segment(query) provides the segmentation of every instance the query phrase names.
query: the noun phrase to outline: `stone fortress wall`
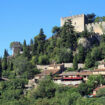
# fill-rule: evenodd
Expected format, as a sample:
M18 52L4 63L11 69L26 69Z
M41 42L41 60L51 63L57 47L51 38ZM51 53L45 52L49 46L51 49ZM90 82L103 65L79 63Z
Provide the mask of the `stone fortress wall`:
M85 30L84 29L85 15L83 14L81 15L79 15L67 17L61 18L61 26L63 26L65 22L69 19L71 19L73 27L74 25L75 27L74 26L75 31L81 32Z
M105 22L98 22L96 23L86 24L86 27L89 32L94 32L99 34L100 35L104 33L105 33Z
M69 19L71 19L72 23L72 25L73 25L76 32L81 32L85 30L85 26L88 30L88 31L92 31L100 35L104 33L105 33L105 22L100 22L88 24L86 24L86 21L85 14L83 14L79 15L73 16L61 18L61 26L63 26L65 22Z

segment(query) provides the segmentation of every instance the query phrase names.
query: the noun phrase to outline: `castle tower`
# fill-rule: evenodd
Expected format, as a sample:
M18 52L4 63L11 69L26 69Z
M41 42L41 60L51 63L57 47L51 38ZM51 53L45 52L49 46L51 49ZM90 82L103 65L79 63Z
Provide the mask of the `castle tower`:
M80 32L84 31L85 27L85 15L84 14L73 16L61 18L61 26L63 26L65 22L69 19L71 19L72 23L72 24L74 27L75 31Z

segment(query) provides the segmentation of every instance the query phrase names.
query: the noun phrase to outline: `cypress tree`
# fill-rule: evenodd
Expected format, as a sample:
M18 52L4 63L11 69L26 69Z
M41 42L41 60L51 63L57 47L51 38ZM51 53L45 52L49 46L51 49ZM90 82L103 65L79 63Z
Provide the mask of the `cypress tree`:
M2 76L2 59L0 57L0 79Z
M2 65L2 69L5 70L8 68L7 59L7 58L9 55L7 50L5 48L4 52L4 55Z
M94 58L93 60L90 53L88 53L85 60L85 67L88 68L90 68L95 65L93 64L95 63Z
M74 70L77 70L78 68L77 56L78 55L75 55L73 61L73 66Z
M24 40L23 47L23 53L24 57L30 58L30 50L28 45L27 47L26 40Z
M84 63L85 57L86 53L85 55L85 50L83 46L81 44L78 48L78 62L80 63Z
M39 36L38 34L34 39L34 41L33 52L32 50L33 54L34 55L39 54L37 55L41 54L44 54L45 50L45 40L46 42L45 38L46 40L46 35L44 33L42 27L40 30Z

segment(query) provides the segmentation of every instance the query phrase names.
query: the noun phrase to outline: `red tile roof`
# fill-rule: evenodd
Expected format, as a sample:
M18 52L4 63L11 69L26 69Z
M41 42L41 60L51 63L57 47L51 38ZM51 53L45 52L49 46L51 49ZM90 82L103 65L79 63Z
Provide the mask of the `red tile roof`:
M94 91L98 91L100 89L105 88L105 85L104 85L100 87L98 87L95 89L94 90Z
M81 77L64 77L63 79L69 80L67 79L71 80L69 79L74 80L79 80L84 78Z

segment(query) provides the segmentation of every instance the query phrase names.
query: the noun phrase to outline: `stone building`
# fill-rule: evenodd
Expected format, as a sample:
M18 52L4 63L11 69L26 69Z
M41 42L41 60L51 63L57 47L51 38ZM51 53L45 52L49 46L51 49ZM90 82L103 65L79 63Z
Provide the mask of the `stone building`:
M90 23L88 25L87 19L85 14L80 14L82 15L78 15L67 17L65 17L61 18L61 26L63 26L66 21L67 23L68 19L71 19L72 23L72 25L73 25L76 32L81 32L85 30L85 28L90 32L95 32L95 33L100 35L104 33L105 33L105 22Z
M13 51L13 54L12 55L14 56L20 53L21 55L22 51L22 47L20 43L21 42L13 42L11 46Z
M84 31L85 25L85 15L83 14L81 15L79 15L67 17L61 18L61 26L63 26L65 22L67 22L68 19L71 19L72 23L72 24L74 27L75 31L80 32Z

